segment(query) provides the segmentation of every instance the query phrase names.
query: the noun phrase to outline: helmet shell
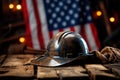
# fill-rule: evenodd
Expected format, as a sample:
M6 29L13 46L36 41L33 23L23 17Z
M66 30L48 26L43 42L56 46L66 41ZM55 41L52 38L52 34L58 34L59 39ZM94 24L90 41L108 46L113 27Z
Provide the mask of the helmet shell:
M80 56L85 56L89 55L88 50L88 49L87 45L85 41L79 33L77 33L69 31L64 31L66 32L60 32L55 36L54 36L48 44L47 49L47 51L44 56L40 57L39 57L35 60L32 61L32 64L36 65L43 66L53 67L62 65L70 62L76 59L82 57Z
M60 56L58 57L68 58L72 58L82 55L88 55L88 47L85 41L80 34L73 32L68 31L64 32L61 32L56 35L49 43L47 48L49 55Z

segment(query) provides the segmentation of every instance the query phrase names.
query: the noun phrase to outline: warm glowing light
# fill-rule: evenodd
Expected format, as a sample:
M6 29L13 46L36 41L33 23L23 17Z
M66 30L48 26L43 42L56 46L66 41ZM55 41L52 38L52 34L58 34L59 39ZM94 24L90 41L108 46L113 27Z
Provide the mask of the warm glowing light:
M96 11L96 15L98 16L101 16L102 14L102 12L100 11Z
M13 9L14 7L15 6L11 3L10 5L9 3L9 9Z
M19 42L24 43L25 42L25 38L24 37L20 37L19 40Z
M21 10L22 7L19 3L16 7L17 10Z
M113 17L111 17L109 18L110 22L114 22L115 20L115 18Z

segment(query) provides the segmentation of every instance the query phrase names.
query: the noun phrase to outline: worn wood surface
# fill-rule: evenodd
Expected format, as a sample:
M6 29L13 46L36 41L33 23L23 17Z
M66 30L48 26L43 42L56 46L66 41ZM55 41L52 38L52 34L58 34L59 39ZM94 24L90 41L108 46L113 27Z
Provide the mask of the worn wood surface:
M28 78L26 79L31 78L35 77L34 76L34 70L33 65L28 65L24 66L24 63L29 60L29 59L33 57L33 55L8 55L6 59L5 59L3 63L0 67L0 78L1 80L4 79L2 80L7 79L12 79L10 78L15 79L13 78L17 79L26 78L24 79Z
M24 64L24 63L28 61L35 56L33 55L27 54L29 55L19 54L20 55L16 54L14 55L8 55L6 59L2 65L3 66L20 66Z
M112 74L107 68L100 64L89 64L85 65L86 70L87 70L91 80L117 80L119 79L115 76L117 75Z
M37 78L42 79L51 79L52 80L53 78L60 79L68 79L66 78L70 79L74 80L72 79L77 79L81 80L79 79L83 80L86 79L84 80L89 80L89 78L88 74L87 74L85 69L81 66L71 66L67 67L58 67L52 68L38 67Z
M16 54L14 55L9 55L6 57L5 55L0 56L0 63L1 61L0 70L0 80L7 80L5 79L10 80L8 79L17 80L15 79L20 80L22 79L29 80L37 79L42 80L40 79L45 80L64 80L68 79L73 80L103 80L101 79L106 80L120 80L120 64L117 63L113 64L108 64L104 65L98 64L87 64L83 66L79 65L71 66L53 67L55 68L47 67L43 67L32 65L23 65L33 58L36 58L36 56L31 54L25 54L27 55L23 54Z
M114 74L119 78L120 78L120 61L119 63L109 64L105 64L104 66L106 67Z
M4 73L2 74L0 74L0 77L6 77L10 76L15 77L30 77L34 76L34 73L33 66L18 66L14 67L16 66L7 67L9 66L5 67L5 66L1 68L0 69L4 70ZM6 71L6 72L5 73L5 71Z
M7 55L0 55L0 65L4 64L3 63L7 57Z

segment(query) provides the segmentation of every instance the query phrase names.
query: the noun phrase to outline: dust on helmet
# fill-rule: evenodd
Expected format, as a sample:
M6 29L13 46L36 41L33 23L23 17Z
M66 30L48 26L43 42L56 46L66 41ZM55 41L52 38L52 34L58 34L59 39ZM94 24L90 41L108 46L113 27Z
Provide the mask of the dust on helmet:
M34 63L40 66L59 66L70 62L80 57L80 56L84 56L89 55L88 50L88 49L87 45L85 41L79 33L77 33L69 31L64 31L66 32L60 32L55 36L52 38L47 47L47 53L46 51L45 55L42 56L37 58L36 60L32 61L32 63Z

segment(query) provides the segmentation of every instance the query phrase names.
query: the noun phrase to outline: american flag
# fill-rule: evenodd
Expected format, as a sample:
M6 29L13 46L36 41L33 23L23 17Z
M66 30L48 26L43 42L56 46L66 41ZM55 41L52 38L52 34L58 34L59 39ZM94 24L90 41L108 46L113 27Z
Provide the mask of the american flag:
M100 47L100 45L98 37L96 28L92 20L92 18L90 10L89 0L23 0L22 2L24 18L25 18L26 28L26 43L27 45L36 49L44 49L47 47L48 43L52 37L56 35L58 32L63 31L73 31L79 33L80 33L87 43L89 50L98 50Z

